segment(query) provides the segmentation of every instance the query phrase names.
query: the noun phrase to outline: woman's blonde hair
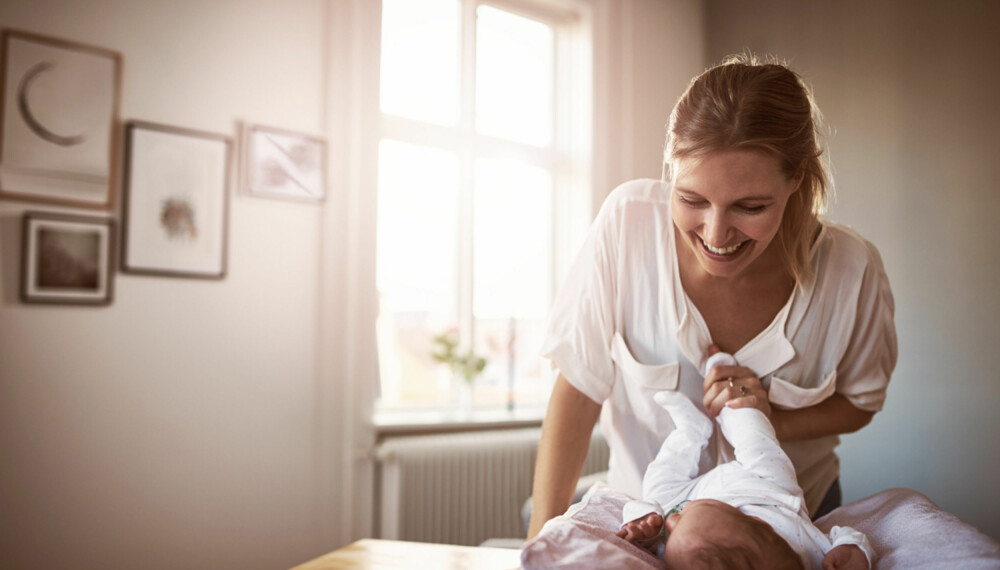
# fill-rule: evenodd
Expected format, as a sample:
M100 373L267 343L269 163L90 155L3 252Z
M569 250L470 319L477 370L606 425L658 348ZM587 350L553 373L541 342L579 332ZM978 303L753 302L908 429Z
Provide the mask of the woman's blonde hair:
M810 91L799 76L782 63L770 58L763 60L752 55L746 54L731 57L694 78L675 106L670 117L664 155L664 177L668 179L673 176L673 166L678 159L702 157L709 152L736 149L759 149L779 158L783 173L790 179L802 172L803 178L798 189L789 199L775 240L787 269L800 285L812 279L813 274L809 259L809 252L825 205L830 183L818 133L822 120Z

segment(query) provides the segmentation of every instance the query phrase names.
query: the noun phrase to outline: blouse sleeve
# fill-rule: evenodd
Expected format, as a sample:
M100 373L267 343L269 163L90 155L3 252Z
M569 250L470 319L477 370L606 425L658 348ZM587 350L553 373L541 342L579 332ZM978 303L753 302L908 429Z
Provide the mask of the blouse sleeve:
M880 411L883 405L889 380L897 361L897 340L894 322L894 301L880 255L872 244L865 242L868 259L863 275L857 301L856 318L847 348L838 366L836 391L846 397L857 408L871 412Z
M613 309L617 286L616 279L618 258L619 210L616 190L608 197L594 221L550 311L546 335L541 352L571 384L595 402L600 403L607 399L612 389L614 374L610 351L614 328Z

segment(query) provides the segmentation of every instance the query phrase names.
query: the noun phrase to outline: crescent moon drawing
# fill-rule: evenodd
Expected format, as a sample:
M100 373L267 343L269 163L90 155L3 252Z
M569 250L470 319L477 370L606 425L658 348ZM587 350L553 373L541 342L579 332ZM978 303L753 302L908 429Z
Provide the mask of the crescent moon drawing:
M83 143L85 139L84 135L65 136L52 132L39 121L32 111L29 104L28 92L32 82L43 73L52 69L54 65L49 62L41 62L32 67L23 77L19 84L17 96L18 108L25 123L36 135L45 140L61 146L73 146Z

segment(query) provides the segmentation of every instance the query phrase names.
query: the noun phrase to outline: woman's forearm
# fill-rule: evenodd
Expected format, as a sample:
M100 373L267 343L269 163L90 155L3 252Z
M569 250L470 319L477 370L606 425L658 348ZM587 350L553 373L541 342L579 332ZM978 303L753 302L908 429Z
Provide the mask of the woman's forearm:
M772 408L771 419L779 441L793 441L813 439L820 437L854 432L869 424L875 412L868 412L857 408L845 397L839 394L835 394L818 404L803 408L787 410Z
M561 374L554 386L542 428L534 477L531 516L528 533L529 539L537 535L544 523L550 519L563 513L570 505L589 447L590 438L600 412L601 407L571 385Z

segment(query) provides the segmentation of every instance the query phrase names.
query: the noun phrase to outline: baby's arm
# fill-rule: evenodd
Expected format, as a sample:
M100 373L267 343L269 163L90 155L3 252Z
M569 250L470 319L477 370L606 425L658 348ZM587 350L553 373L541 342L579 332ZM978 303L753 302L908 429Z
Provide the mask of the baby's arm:
M631 500L623 507L623 520L618 536L637 544L657 538L663 524L664 510L661 504L670 504L681 498L697 473L700 455L713 429L711 421L681 392L665 391L654 394L654 401L670 413L675 429L668 435L657 455L648 467L643 479L643 500Z
M869 570L870 566L866 557L862 550L856 545L840 545L828 551L822 562L823 570Z
M823 560L823 570L867 570L872 567L874 556L873 548L865 535L859 531L850 527L834 526L829 534L833 547L826 554Z

